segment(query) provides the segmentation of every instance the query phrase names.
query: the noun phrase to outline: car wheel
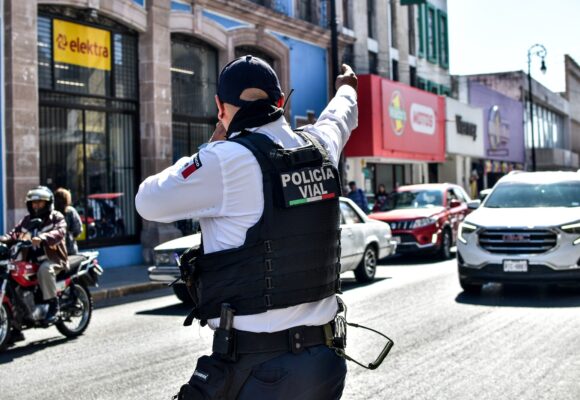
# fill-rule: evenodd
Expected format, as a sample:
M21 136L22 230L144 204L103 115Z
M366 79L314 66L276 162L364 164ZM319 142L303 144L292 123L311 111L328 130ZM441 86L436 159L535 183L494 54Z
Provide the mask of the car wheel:
M363 258L354 272L356 280L361 283L368 282L374 280L376 272L377 264L377 255L376 251L373 246L368 246L365 250Z
M448 229L443 230L443 234L440 247L438 251L438 258L442 259L443 260L447 260L451 258L451 250L452 240L451 231Z
M183 284L176 284L173 286L173 290L177 298L185 304L191 305L193 304L193 300L187 289L187 287Z
M481 291L483 285L481 284L476 284L469 281L465 279L460 277L459 280L460 281L460 285L465 293L472 294L479 294Z

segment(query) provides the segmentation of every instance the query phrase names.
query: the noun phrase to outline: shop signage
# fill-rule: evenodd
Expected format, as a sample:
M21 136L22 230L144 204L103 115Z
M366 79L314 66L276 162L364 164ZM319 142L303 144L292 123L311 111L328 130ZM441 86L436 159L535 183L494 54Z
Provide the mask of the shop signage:
M469 82L469 96L471 105L482 108L484 113L484 131L485 157L494 160L522 163L525 161L524 142L523 107L522 103L507 97L477 82Z
M345 150L347 157L379 157L393 159L403 159L430 162L443 162L445 158L445 102L443 97L374 75L361 75L359 79L359 126L352 135Z
M481 158L485 157L484 141L483 136L484 117L483 110L478 107L474 107L451 98L446 98L446 143L447 153L451 154Z
M462 120L462 116L456 114L455 119L456 123L457 131L458 134L467 136L471 137L474 142L477 138L477 125L469 122L465 121Z
M111 71L111 47L110 32L108 31L70 22L54 19L53 22L53 39L54 61L58 63L71 64L89 68Z
M421 4L425 4L426 2L426 0L400 0L400 3L402 6L407 5Z

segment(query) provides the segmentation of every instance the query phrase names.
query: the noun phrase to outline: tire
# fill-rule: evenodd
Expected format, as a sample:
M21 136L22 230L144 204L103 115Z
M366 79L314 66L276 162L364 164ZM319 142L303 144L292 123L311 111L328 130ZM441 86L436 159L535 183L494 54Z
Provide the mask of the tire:
M472 294L479 294L481 291L483 285L481 284L476 284L469 281L460 277L459 280L460 281L460 285L465 293Z
M354 271L355 277L358 282L361 283L369 282L374 280L376 274L377 264L377 254L375 249L371 246L367 246L364 252L363 258L356 269Z
M173 290L176 296L179 300L185 304L189 305L193 305L193 300L190 295L187 289L187 287L183 284L177 284L173 286Z
M443 236L442 236L440 248L438 250L437 255L439 259L443 260L447 260L451 258L451 253L452 239L451 232L448 228L443 231Z
M6 305L4 303L0 305L0 351L4 350L8 347L11 342L11 332L12 318L11 314Z
M60 316L60 320L55 325L60 333L69 338L73 338L82 335L88 326L92 316L93 303L91 294L85 286L77 283L73 283L60 298L61 305Z

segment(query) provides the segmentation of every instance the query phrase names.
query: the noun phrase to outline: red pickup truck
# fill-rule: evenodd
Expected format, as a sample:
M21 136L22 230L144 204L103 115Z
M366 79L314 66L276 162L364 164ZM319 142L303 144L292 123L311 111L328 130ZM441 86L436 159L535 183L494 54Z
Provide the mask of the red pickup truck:
M424 184L404 186L399 187L395 192L391 193L379 212L372 213L369 218L389 223L392 231L393 239L398 243L396 252L402 254L435 253L442 259L451 259L450 249L456 241L459 224L469 212L467 205L470 199L466 192L458 185L443 183L441 184Z

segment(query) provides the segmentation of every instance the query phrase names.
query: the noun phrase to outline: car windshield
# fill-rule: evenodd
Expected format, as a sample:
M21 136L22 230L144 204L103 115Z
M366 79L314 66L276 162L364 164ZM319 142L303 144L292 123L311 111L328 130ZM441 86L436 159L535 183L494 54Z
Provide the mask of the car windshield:
M491 208L524 208L547 207L580 207L580 182L570 182L566 182L535 184L507 183L498 185L487 198L484 207Z
M441 191L435 190L418 190L416 191L409 191L395 192L390 195L388 200L383 208L383 211L395 209L405 209L428 208L443 206L443 195Z

